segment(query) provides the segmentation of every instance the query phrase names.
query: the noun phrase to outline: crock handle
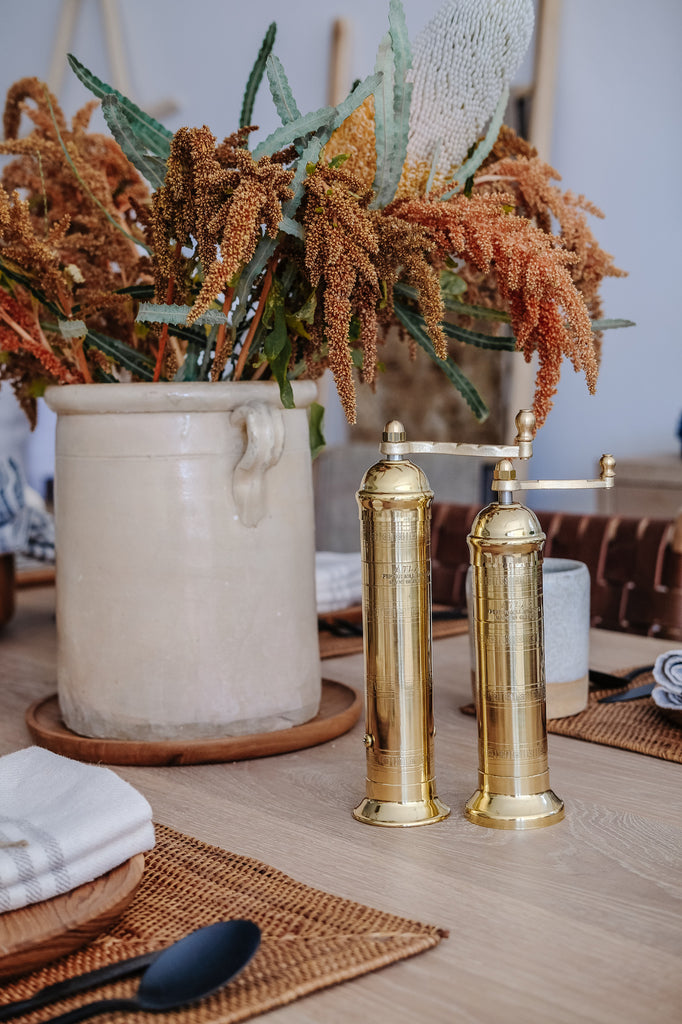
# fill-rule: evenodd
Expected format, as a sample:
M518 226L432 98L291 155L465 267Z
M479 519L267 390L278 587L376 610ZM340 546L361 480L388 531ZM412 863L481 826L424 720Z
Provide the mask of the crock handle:
M281 410L258 401L237 407L231 414L231 423L246 428L246 449L234 472L232 484L233 495L240 521L247 527L255 527L266 513L265 473L280 460L284 443L284 425Z

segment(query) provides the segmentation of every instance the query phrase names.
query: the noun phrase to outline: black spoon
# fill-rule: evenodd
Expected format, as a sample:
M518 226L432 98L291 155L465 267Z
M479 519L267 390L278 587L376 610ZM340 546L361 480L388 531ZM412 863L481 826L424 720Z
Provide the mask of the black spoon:
M101 1013L117 1010L159 1012L172 1010L203 999L224 986L242 970L254 955L260 943L260 928L251 920L231 920L213 924L191 933L161 953L142 975L136 996L129 998L107 999L87 1004L48 1020L53 1024L71 1024Z

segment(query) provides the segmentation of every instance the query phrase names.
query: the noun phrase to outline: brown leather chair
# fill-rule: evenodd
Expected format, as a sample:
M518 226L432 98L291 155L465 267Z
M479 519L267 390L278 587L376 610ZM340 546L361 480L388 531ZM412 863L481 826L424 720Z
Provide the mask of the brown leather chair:
M682 640L682 515L676 520L551 512L541 511L536 514L546 535L544 556L576 559L587 564L591 577L591 620L594 627ZM434 502L432 513L432 570L434 603L447 604L462 609L466 607L465 582L469 559L466 537L480 506Z

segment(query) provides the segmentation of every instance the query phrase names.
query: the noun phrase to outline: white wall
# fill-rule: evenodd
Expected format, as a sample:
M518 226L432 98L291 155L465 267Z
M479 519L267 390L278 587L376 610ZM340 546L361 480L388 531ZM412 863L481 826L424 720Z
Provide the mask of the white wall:
M680 331L682 205L676 196L682 149L679 127L682 96L682 62L678 53L682 35L682 2L673 0L564 0L551 164L561 171L564 185L587 196L605 212L606 220L592 222L600 243L629 274L629 278L608 280L603 287L605 315L635 320L636 327L606 333L597 396L589 397L583 378L566 365L555 406L537 439L531 475L543 477L581 477L593 475L595 459L606 450L621 458L680 450L675 434L682 407L682 341ZM592 509L593 492L546 492L541 507Z
M682 3L673 0L564 0L551 163L561 171L565 186L585 194L605 211L606 221L594 223L600 242L631 275L605 284L605 314L636 320L638 327L605 335L604 358L597 397L588 397L583 379L566 367L556 404L537 440L532 475L581 476L591 474L595 458L606 449L619 456L678 449L674 434L682 405L682 351L676 331L681 204L676 195L676 170L681 166L678 104L682 95L682 65L677 52L682 35ZM383 0L336 0L332 3L266 0L254 5L225 0L119 0L134 97L144 108L174 98L180 110L164 120L173 130L183 124L207 124L220 137L237 125L244 83L269 21L278 21L277 54L282 59L302 110L325 104L331 25L336 17L350 18L354 32L350 80L372 71L377 43L385 31L388 3ZM22 75L47 76L61 4L53 0L1 0L0 95ZM110 75L97 0L84 0L82 17L69 48L106 81ZM31 476L35 485L50 470L52 425L43 409L40 444L33 444ZM404 0L406 15L412 37L440 5L440 0ZM86 93L67 71L61 99L68 116L86 100ZM265 87L256 105L256 119L266 132L278 123ZM548 506L569 505L570 495L547 495ZM590 493L576 497L583 507L592 507Z

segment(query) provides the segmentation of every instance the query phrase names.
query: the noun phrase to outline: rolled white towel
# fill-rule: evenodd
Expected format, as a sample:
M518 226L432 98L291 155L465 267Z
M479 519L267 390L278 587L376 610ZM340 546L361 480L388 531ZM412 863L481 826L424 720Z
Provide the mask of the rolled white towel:
M123 863L136 854L151 849L155 841L150 805L140 793L109 769L81 763L36 746L26 748L0 758L0 913L52 898L93 880Z
M322 551L316 553L316 594L318 615L339 610L360 603L362 596L362 571L361 556L359 552L343 553Z
M682 650L672 650L658 656L653 667L653 674L656 684L652 693L653 700L660 706L678 710L682 708Z

